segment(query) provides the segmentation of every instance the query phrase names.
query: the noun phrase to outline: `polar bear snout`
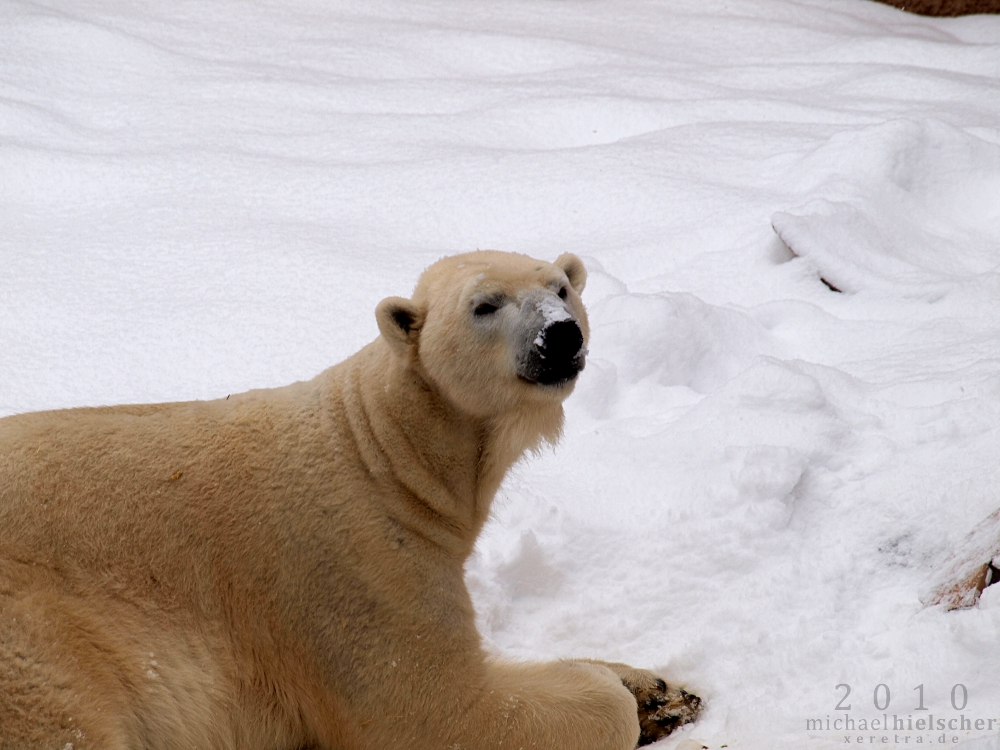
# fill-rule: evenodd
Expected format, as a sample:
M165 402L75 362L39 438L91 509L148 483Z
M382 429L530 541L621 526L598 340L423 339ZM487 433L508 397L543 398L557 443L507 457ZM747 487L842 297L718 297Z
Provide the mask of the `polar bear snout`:
M528 344L518 362L518 376L524 380L542 385L558 385L572 381L584 367L587 352L583 333L577 320L566 308L559 298L551 299L547 297L532 301L534 309L532 332Z
M538 334L542 342L540 346L535 346L529 361L535 366L536 382L547 385L573 380L584 367L586 351L583 345L583 334L577 322L571 320L553 323Z

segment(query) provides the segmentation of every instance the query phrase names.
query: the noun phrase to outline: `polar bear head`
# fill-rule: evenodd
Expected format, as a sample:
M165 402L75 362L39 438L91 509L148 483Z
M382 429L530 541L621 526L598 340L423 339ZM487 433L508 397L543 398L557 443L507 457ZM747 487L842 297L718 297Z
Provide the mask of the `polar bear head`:
M430 266L420 277L412 299L390 297L378 304L376 315L381 334L402 364L414 370L448 401L473 417L488 418L513 410L559 404L572 390L577 376L584 367L589 326L580 295L587 279L583 262L575 255L563 254L552 264L523 255L494 251L480 251L445 258Z

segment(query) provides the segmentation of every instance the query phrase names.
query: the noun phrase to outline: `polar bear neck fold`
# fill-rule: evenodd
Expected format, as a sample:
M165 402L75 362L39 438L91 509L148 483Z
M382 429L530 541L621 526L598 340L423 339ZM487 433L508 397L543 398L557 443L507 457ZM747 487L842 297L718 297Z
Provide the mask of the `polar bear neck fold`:
M489 514L490 505L507 471L527 451L536 449L542 441L555 442L562 425L562 408L558 404L547 410L536 405L522 413L502 414L486 419L468 416L452 405L414 369L401 365L381 340L377 340L330 371L352 441L372 481L396 486L398 492L376 495L388 499L383 510L397 522L419 536L465 559Z

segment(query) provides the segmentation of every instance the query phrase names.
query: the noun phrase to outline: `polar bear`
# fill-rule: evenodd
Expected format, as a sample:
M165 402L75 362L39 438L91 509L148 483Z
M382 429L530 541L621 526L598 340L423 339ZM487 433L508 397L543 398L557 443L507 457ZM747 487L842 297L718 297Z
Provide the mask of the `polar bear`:
M560 434L563 402L584 364L589 325L580 297L587 276L581 260L567 253L551 263L489 250L442 259L422 274L412 299L388 297L375 309L380 336L358 353L308 382L198 402L77 409L12 416L0 421L0 748L102 749L455 749L630 750L697 716L700 700L641 669L584 660L524 664L492 659L482 649L462 571L506 470L526 451Z

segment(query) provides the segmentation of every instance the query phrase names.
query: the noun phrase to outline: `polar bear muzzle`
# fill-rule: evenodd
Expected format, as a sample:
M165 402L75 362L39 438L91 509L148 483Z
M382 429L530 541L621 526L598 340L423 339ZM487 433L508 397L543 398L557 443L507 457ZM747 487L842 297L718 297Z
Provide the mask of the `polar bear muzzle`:
M528 382L543 385L559 385L573 381L584 367L587 351L584 345L584 337L578 321L559 297L549 291L534 295L530 295L522 302L520 319L525 328L519 348L520 355L517 359L517 373L519 378Z

